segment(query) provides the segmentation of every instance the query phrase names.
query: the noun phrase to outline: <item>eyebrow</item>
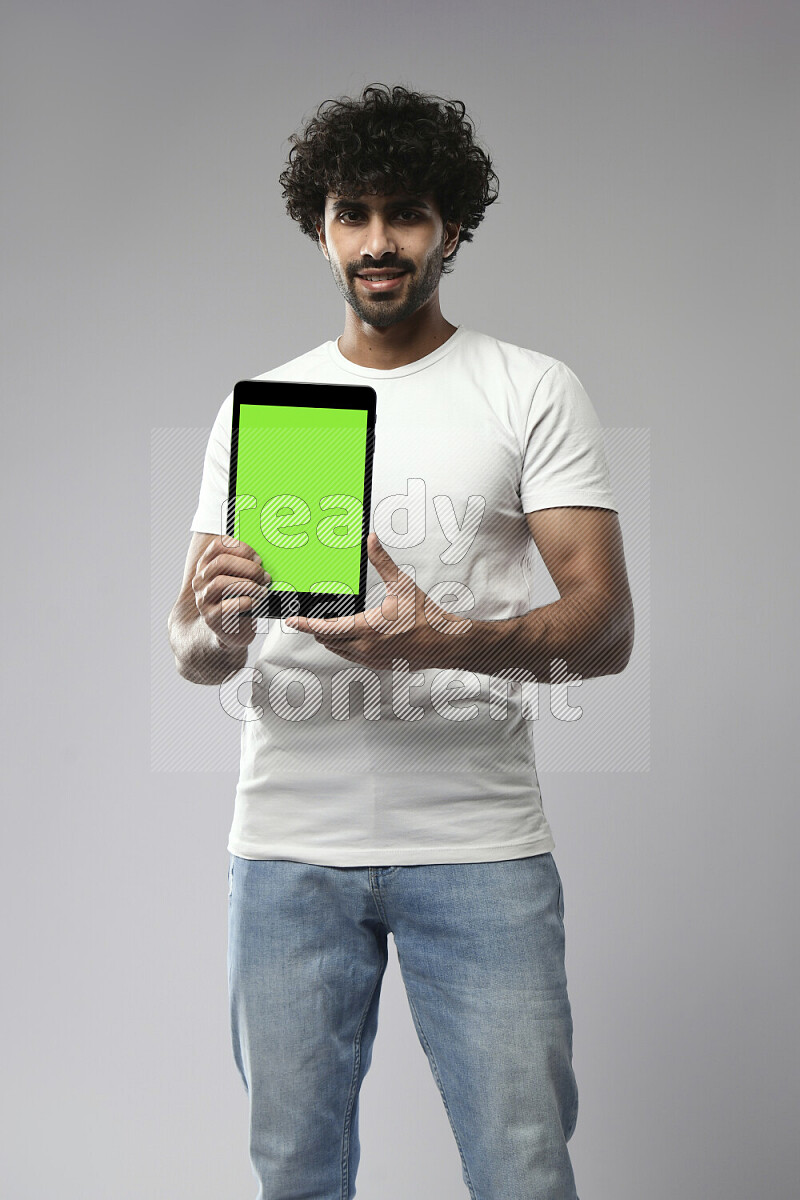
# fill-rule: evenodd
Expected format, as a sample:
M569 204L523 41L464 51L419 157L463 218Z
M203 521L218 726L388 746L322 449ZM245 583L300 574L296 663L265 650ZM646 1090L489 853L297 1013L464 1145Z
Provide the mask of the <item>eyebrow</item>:
M430 210L430 205L420 198L411 196L400 196L394 201L390 207L418 207L423 209ZM344 209L355 208L362 208L369 207L362 200L351 198L340 198L333 203L331 211L338 212Z

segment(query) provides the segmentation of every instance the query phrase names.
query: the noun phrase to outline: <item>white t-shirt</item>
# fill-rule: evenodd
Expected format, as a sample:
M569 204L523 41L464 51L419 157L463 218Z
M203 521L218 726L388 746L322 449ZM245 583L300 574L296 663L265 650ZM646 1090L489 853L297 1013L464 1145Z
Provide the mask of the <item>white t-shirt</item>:
M368 670L320 646L311 635L285 628L273 617L252 661L251 682L237 690L248 717L241 725L241 764L228 850L240 857L289 859L331 866L404 865L504 860L545 853L556 845L543 812L534 759L531 684L510 686L467 671ZM531 586L530 537L524 513L559 506L614 507L599 421L581 383L567 366L552 358L461 327L437 350L414 362L388 371L354 365L329 341L258 379L371 385L378 396L370 524L397 565L413 571L423 592L448 583L435 594L442 608L481 620L513 618L535 607ZM209 440L193 531L221 534L227 497L233 393L221 405ZM385 594L379 574L368 564L368 608Z

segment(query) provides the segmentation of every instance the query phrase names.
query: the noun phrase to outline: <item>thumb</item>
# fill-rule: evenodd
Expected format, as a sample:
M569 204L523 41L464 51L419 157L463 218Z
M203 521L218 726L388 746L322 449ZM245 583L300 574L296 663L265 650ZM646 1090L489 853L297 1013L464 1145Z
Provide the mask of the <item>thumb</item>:
M378 572L385 583L396 582L398 575L398 568L395 562L381 544L376 533L371 532L367 540L367 551L369 559Z

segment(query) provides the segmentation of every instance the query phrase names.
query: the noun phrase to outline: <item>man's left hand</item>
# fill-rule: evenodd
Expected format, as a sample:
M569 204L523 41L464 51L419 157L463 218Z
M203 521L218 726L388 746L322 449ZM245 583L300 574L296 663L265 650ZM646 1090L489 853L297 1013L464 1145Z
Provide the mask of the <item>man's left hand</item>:
M470 619L449 614L419 588L411 577L400 569L382 546L376 534L370 533L367 543L368 556L386 586L386 596L380 605L357 614L328 619L297 616L286 617L284 624L299 631L311 633L320 644L346 659L377 669L391 669L393 659L406 659L410 670L446 665L444 654L452 649L450 640L453 635L466 632L472 625Z

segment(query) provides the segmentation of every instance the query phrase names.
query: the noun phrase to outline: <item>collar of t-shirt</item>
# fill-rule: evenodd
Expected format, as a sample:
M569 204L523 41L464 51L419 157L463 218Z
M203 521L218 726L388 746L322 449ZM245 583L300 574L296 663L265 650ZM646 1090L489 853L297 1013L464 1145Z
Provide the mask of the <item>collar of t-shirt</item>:
M405 376L425 369L437 362L451 351L462 339L465 331L463 326L458 326L453 334L435 350L423 357L407 364L391 369L382 369L363 366L353 363L342 354L338 345L338 339L327 342L328 351L335 364L341 369L355 375L366 378L376 378L387 379Z

